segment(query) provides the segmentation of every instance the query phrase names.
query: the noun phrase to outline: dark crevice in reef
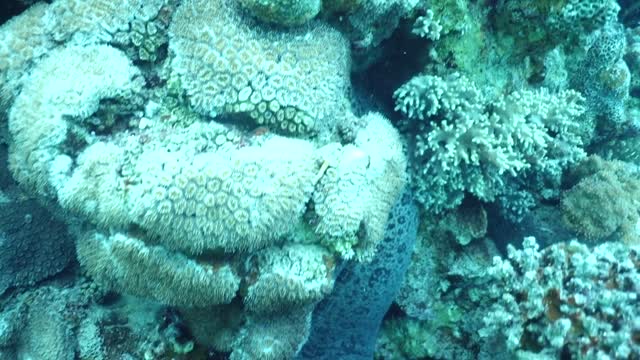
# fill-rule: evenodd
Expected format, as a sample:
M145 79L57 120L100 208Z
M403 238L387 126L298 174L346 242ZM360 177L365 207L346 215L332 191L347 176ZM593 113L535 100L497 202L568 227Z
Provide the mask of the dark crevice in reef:
M0 142L0 191L9 188L13 184L13 180L8 169L8 149L7 145Z
M411 29L411 24L403 22L390 38L380 44L380 48L384 55L381 60L373 64L363 71L352 74L352 82L355 92L361 94L367 94L377 109L393 119L394 107L393 92L417 73L421 72L423 65L423 55L427 53L428 42L410 33Z
M640 26L640 2L637 0L618 0L621 10L619 14L619 20L627 27L634 28L632 27Z

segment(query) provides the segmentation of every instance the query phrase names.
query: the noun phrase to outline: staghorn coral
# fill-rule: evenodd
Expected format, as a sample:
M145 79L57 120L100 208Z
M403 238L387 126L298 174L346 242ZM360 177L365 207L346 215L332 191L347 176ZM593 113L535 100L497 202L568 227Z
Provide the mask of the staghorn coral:
M261 27L249 19L239 16L236 3L228 0L193 0L185 3L179 8L170 29L170 49L174 55L172 66L196 111L213 116L222 115L243 115L253 120L256 124L268 126L279 132L290 134L303 134L312 131L331 129L344 115L346 107L345 97L348 89L349 61L347 44L338 32L320 23L314 23L307 29L277 31Z
M506 180L530 169L552 178L559 178L564 168L584 157L582 131L577 120L584 111L583 98L576 91L565 91L552 95L543 89L536 91L527 90L517 91L492 101L484 97L482 91L464 76L455 73L444 78L427 75L415 77L395 91L396 108L409 118L404 123L404 127L416 132L413 151L412 174L417 199L428 209L437 212L460 205L467 191L482 201L492 201L504 191Z

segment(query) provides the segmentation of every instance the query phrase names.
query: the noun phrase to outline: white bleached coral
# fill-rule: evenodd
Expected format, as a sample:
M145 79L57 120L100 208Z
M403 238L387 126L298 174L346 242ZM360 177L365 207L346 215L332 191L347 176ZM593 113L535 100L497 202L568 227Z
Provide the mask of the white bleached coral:
M247 294L243 299L246 307L252 312L261 313L273 313L289 307L299 307L317 302L330 293L333 288L335 263L333 261L330 253L322 247L315 245L292 244L281 247L272 247L255 254L247 260L248 270L246 281L248 285Z
M252 250L264 247L291 231L305 210L305 205L313 190L315 177L320 165L312 145L305 141L272 136L259 146L248 146L227 152L223 151L198 154L191 158L185 157L183 152L154 151L142 153L135 172L141 174L141 187L132 191L135 201L131 201L133 220L146 230L161 237L163 243L170 248L196 253L209 249L223 248L227 251Z
M109 236L99 233L91 232L82 236L77 243L77 249L80 262L92 276L109 288L143 297L152 298L167 304L181 306L205 306L229 303L239 288L240 280L228 263L198 262L178 253L172 253L159 246L148 245L139 239L120 233Z
M355 118L349 108L349 47L341 34L319 20L297 29L279 30L246 17L232 0L189 0L165 5L160 15L170 29L167 61L141 63L141 69L134 67L130 58L139 59L113 37L154 17L158 9L155 2L134 11L131 4L146 5L134 0L118 2L59 0L42 6L37 21L54 21L42 38L46 41L40 55L26 56L20 68L25 75L9 88L16 96L9 113L11 170L30 193L56 206L74 223L78 260L89 275L106 288L180 307L236 307L234 317L243 321L223 330L234 349L231 358L291 358L308 336L310 314L316 304L332 291L335 266L341 255L369 260L381 239L390 208L405 182L405 160L399 135L386 118L373 113L345 126L343 118ZM338 124L351 131L339 143ZM246 131L253 121L262 126L258 131ZM101 42L119 43L124 51Z
M100 100L107 98L126 97L139 88L139 83L134 79L139 75L138 71L120 51L105 45L95 45L87 47L72 46L54 50L38 64L9 111L9 130L12 137L10 159L10 166L17 181L25 186L42 194L51 194L50 171L57 157L65 156L62 147L67 138L69 127L67 118L82 120L97 110Z
M389 212L406 180L406 159L403 152L400 136L387 119L378 114L372 113L362 117L367 125L357 133L354 144L343 146L333 153L334 158L328 161L328 167L318 186L313 198L319 219L316 231L324 237L326 244L348 258L355 255L361 259L368 259L374 253L376 245L382 240Z
M240 15L236 4L228 0L189 0L178 9L170 29L170 49L174 56L172 66L191 103L198 112L214 116L219 115L244 114L260 125L266 125L279 132L298 134L320 129L332 128L332 123L340 119L347 105L345 101L348 89L349 71L349 56L347 43L338 32L320 23L315 23L304 29L280 31L269 30Z
M133 19L145 21L156 15L164 4L164 0L127 0L121 1L99 0L57 0L50 4L40 2L32 6L19 16L13 18L0 27L0 95L0 99L8 104L18 93L26 71L30 69L36 61L57 47L62 46L108 43L116 32L128 29Z

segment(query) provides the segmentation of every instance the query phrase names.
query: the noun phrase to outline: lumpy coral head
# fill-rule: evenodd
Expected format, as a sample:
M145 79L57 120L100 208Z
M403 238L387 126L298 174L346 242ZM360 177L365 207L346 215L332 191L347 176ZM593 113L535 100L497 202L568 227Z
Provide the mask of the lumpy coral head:
M240 0L240 3L253 15L263 21L288 26L302 24L315 17L320 12L322 5L321 0Z

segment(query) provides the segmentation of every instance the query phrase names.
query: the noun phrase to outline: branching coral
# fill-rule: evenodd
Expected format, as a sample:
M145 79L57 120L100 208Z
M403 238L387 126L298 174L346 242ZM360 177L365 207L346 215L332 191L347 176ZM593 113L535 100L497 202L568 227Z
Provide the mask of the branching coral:
M504 191L505 177L521 174L529 168L559 178L563 169L584 156L578 118L584 112L583 99L578 92L566 91L553 95L544 90L534 91L524 90L515 92L493 101L486 99L478 87L463 76L453 74L445 78L427 75L415 77L395 92L396 108L408 117L404 127L416 132L412 173L418 199L429 209L437 212L460 205L466 191L484 201L492 201Z
M625 358L639 356L640 346L637 340L638 322L637 291L640 284L640 272L638 266L638 250L619 243L605 243L591 249L581 243L557 244L540 251L534 238L526 238L521 251L509 245L509 260L494 258L494 264L487 272L492 281L488 292L496 302L485 317L485 326L481 331L481 335L504 337L508 349L522 354L556 356L565 349L580 359L615 357Z

